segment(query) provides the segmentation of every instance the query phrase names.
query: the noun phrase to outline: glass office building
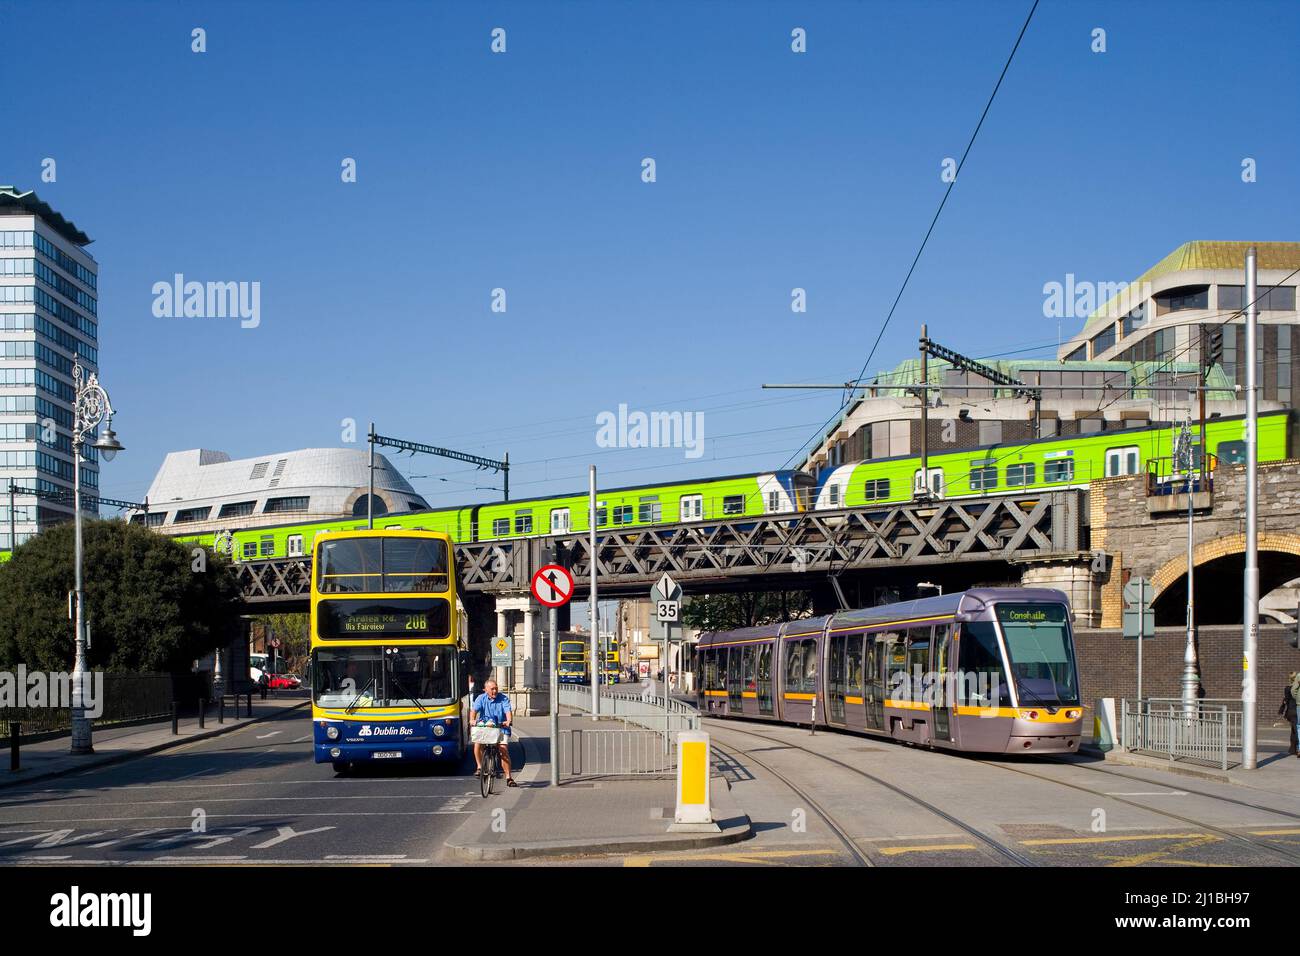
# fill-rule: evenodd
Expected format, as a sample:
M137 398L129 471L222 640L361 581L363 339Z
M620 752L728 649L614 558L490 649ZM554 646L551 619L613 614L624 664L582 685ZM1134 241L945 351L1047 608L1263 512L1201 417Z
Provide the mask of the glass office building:
M74 396L72 368L78 358L86 374L97 371L97 264L85 250L91 239L32 192L0 184L0 549L12 548L11 530L18 545L41 529L72 518L73 463L71 441ZM82 467L83 492L97 495L99 482L97 451L87 446ZM97 509L87 505L82 512L96 515Z

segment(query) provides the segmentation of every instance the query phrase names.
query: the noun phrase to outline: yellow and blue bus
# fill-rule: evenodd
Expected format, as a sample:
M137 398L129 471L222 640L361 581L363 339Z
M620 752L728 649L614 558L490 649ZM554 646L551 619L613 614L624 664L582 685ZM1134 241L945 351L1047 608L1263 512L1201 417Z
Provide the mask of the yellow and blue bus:
M558 643L558 683L580 684L585 685L590 683L588 668L588 645L582 640L561 638Z
M465 752L468 661L456 607L456 578L450 537L441 531L357 530L322 534L316 542L310 610L313 738L316 763L330 762L341 775L357 764L379 760L459 762Z
M619 683L623 678L620 666L620 655L616 637L609 637L606 642L603 664L603 682L607 684Z

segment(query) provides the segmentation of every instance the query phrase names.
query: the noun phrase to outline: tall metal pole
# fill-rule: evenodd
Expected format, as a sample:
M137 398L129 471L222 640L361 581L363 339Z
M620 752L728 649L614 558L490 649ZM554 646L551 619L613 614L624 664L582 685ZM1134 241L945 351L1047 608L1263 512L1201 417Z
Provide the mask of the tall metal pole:
M589 617L591 629L590 648L592 695L592 719L597 720L599 716L600 684L599 628L597 574L597 470L594 464L589 467L589 545L590 579Z
M559 763L560 759L558 710L559 706L558 689L558 610L552 606L548 615L550 676L549 687L550 763L550 782L552 786L559 786Z
M1195 713L1198 696L1197 657L1195 638L1194 595L1193 479L1195 471L1195 463L1193 457L1192 434L1188 423L1184 423L1181 438L1180 464L1185 468L1188 503L1187 522L1187 594L1186 617L1186 641L1182 682L1182 701L1184 714L1189 717Z
M93 754L90 723L85 713L84 693L87 670L83 611L83 549L80 478L80 466L83 424L80 418L80 401L74 413L72 452L74 460L74 577L75 663L72 677L71 736L71 754ZM77 386L82 385L78 376Z
M367 507L368 529L373 529L374 476L375 468L375 426L372 420L369 429L369 491L367 499Z
M920 375L922 387L921 394L920 461L921 480L924 491L923 497L928 498L930 490L928 470L928 348L927 324L923 324L921 328L920 351L920 360L921 364Z
M1246 448L1247 455L1246 550L1244 577L1242 698L1243 704L1243 769L1255 769L1257 760L1256 677L1256 660L1258 629L1259 581L1257 542L1258 497L1257 478L1257 434L1258 412L1257 351L1257 263L1255 246L1246 251L1245 270L1247 379Z
M504 500L509 502L509 455L507 450L503 457L503 467L502 471L503 475Z
M9 499L9 549L11 553L16 549L16 530L15 507L15 486L13 480L9 479L8 485Z

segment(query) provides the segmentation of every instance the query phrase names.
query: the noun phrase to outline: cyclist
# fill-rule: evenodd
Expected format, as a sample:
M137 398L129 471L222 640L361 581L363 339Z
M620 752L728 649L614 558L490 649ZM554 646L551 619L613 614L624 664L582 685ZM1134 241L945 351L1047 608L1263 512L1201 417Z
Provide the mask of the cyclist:
M518 787L513 778L508 751L508 746L513 716L511 705L507 695L499 692L497 682L489 677L483 684L484 691L471 704L471 724L491 723L500 727L504 737L499 745L501 762L505 772L507 787ZM482 758L482 745L474 743L474 755L477 767L476 774L483 773Z

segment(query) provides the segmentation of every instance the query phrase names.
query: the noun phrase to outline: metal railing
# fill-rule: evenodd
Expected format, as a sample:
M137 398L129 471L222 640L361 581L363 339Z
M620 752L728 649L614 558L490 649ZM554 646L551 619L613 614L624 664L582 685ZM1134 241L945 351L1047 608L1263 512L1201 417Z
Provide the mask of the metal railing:
M672 699L666 702L661 695L622 695L602 694L600 700L600 716L623 721L655 732L674 734L680 731L694 731L700 728L700 713L694 707L684 702ZM589 713L592 709L590 687L560 685L560 704Z
M1191 711L1185 710L1182 700L1171 698L1150 698L1134 701L1123 699L1121 713L1121 745L1125 750L1167 756L1170 761L1187 760L1216 764L1224 771L1229 767L1229 751L1240 752L1242 745L1242 714L1240 701L1217 699L1198 700Z
M598 727L593 729L573 728L562 731L560 735L561 773L569 777L626 776L657 775L676 771L676 748L663 746L662 731L623 727Z
M173 696L173 681L171 675L159 673L127 673L109 672L99 675L102 679L101 713L93 719L94 726L101 727L167 717L170 713ZM67 707L46 706L0 709L0 737L9 736L11 722L21 724L23 735L51 734L71 730L71 715Z

